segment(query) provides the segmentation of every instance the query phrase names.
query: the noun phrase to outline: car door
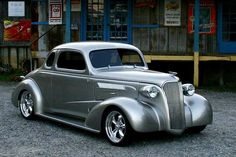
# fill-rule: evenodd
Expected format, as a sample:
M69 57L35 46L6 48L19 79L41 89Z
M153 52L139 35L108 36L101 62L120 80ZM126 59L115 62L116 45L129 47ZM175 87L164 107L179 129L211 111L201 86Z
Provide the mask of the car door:
M89 108L93 105L94 95L92 83L90 80L84 57L81 53L76 51L70 50L61 50L58 57L56 67L56 71L57 71L54 75L52 79L52 88L53 94L52 105L51 107L53 112L56 113L75 117L82 118L86 118L89 111Z
M45 63L44 64L41 69L37 71L37 77L32 78L37 82L37 83L41 91L42 96L43 100L43 106L40 107L40 112L50 112L50 106L52 99L52 78L55 72L54 68L54 64L56 56L56 50L53 50L48 56Z

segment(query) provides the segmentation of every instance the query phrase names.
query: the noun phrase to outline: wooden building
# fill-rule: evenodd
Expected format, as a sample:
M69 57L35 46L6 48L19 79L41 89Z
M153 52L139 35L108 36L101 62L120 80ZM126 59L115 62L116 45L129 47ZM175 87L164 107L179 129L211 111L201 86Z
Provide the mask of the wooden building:
M12 1L4 0L0 2L0 8L7 8L0 10L0 18L1 22L0 29L0 62L10 64L16 68L20 68L20 64L22 60L29 59L33 62L39 58L45 57L52 47L65 42L97 40L129 43L135 45L143 51L147 62L158 61L170 61L193 62L194 79L194 83L197 87L199 83L199 62L210 61L236 61L236 0L227 1L217 0L33 0L29 1L19 0ZM4 33L7 29L5 24L7 20L12 21L18 21L23 19L27 19L31 21L31 36L30 40L18 41L6 41L4 37ZM14 15L14 10L11 10L9 2L17 4L24 1L24 16ZM19 7L19 12L22 13L22 8Z

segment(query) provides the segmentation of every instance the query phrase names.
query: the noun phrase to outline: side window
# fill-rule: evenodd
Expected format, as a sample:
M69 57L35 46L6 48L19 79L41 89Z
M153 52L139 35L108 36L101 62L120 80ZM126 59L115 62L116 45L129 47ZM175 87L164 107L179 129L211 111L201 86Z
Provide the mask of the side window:
M80 53L76 52L70 52L64 51L66 52L61 52L61 54L59 56L57 66L59 68L69 69L76 70L85 70L86 68L86 66L84 58Z
M55 54L56 53L52 52L47 59L46 64L47 67L51 67L53 64L55 58Z

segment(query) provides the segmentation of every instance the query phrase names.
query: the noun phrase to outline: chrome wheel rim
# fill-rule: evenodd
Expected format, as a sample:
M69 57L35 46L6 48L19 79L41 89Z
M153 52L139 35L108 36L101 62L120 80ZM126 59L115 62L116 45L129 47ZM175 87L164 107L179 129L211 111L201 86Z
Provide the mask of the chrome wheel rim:
M116 111L113 111L109 113L106 119L105 126L106 133L109 139L114 143L119 143L124 138L126 131L126 127L125 120L122 114Z
M34 103L33 101L32 94L30 92L26 91L21 95L20 104L20 108L21 112L24 117L29 117L33 112L33 107Z

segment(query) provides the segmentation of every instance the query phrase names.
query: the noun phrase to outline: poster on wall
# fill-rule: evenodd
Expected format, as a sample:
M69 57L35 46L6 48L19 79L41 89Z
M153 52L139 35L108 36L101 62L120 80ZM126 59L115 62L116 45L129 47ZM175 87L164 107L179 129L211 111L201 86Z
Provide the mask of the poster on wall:
M206 0L204 1L200 1L200 8L199 25L199 33L202 34L215 34L216 30L216 10L214 2L211 0ZM190 2L188 9L188 33L194 33L194 2Z
M8 1L8 16L11 17L24 17L25 15L25 2L23 1Z
M57 25L62 24L62 1L60 0L49 0L49 25Z
M164 7L165 7L164 10L164 25L167 26L181 26L181 0L165 0Z
M16 21L4 20L4 31L3 40L6 41L30 41L31 35L31 20L22 20Z

